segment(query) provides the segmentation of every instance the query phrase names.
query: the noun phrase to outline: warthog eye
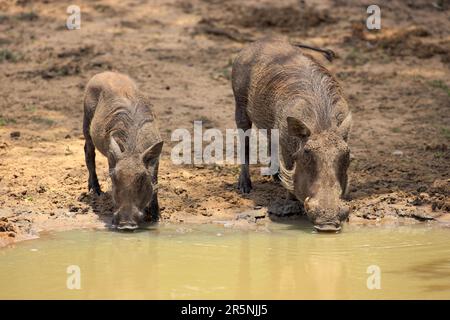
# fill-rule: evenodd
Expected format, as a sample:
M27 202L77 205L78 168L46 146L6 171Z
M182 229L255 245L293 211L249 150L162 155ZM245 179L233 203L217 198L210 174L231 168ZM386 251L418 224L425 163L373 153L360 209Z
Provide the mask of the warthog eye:
M305 148L303 151L303 152L305 155L309 155L311 152L312 151L308 148Z
M303 159L304 163L308 163L312 161L313 159L313 155L312 151L308 148L304 148L303 151Z
M135 182L138 189L142 189L145 185L148 178L147 179L147 175L143 174L139 174L136 179Z

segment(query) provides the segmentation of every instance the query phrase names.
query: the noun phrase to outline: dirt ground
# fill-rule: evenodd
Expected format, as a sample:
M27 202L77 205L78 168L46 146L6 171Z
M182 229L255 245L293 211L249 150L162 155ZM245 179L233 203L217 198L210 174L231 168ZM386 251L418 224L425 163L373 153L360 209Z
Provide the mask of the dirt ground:
M238 165L175 166L170 160L170 133L177 128L192 129L194 120L202 120L205 127L234 128L234 101L230 84L231 61L247 42L269 34L284 34L294 41L333 49L339 56L332 64L317 56L342 82L353 114L354 123L350 138L351 155L349 201L353 211L350 222L365 223L428 221L450 222L450 18L450 6L447 1L378 1L382 13L381 30L368 31L365 26L366 9L373 1L339 0L308 1L126 0L77 1L81 8L81 30L66 30L67 2L52 0L1 0L0 8L0 244L36 236L40 230L86 227L104 227L110 224L112 206L109 191L98 197L87 193L87 172L84 161L82 126L82 101L84 86L92 75L105 70L119 71L130 75L151 98L160 121L162 134L166 142L160 167L160 202L163 222L204 222L240 219L249 222L267 219L267 208L286 195L284 189L268 177L259 176L257 167L253 168L254 191L246 197L236 191ZM110 190L106 159L99 155L96 161L102 190Z

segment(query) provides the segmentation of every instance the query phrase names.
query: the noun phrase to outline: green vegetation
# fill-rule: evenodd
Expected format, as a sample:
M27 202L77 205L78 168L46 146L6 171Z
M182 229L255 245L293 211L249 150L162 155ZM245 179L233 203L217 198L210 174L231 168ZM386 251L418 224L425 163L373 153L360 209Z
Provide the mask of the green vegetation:
M1 49L0 52L0 63L5 61L14 62L18 61L18 55L15 54L11 51L7 49Z
M37 108L35 107L37 106L32 105L30 106L25 106L25 107L24 109L29 112L35 112Z
M434 157L438 159L443 157L444 156L444 152L440 151L438 151L434 153Z
M3 23L9 20L9 17L6 15L0 15L0 23Z
M0 45L6 45L11 43L11 39L10 41L9 39L0 37Z
M19 20L26 21L34 21L38 19L39 18L38 14L33 11L29 11L31 12L24 12L17 15L17 17Z
M0 116L0 127L5 126L9 124L16 124L16 120L14 119L9 118L5 118Z
M370 59L357 48L352 48L352 49L345 57L345 61L350 64L358 65L362 65L366 64L369 60Z
M444 81L440 80L434 80L429 82L429 85L435 88L441 89L445 91L450 98L450 88Z
M34 123L41 124L49 126L51 126L56 123L55 122L54 120L48 118L37 116L33 116L31 119Z
M450 139L450 128L448 127L443 127L441 130L441 132L444 136L445 137L448 139Z

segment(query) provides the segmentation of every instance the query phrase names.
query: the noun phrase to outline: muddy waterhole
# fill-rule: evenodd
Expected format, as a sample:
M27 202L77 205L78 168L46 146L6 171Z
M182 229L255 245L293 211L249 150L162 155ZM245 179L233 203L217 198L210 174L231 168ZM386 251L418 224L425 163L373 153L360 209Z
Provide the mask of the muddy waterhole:
M347 225L341 234L319 234L312 232L309 224L305 222L290 224L271 223L264 231L247 231L231 229L215 225L161 225L133 233L121 233L109 231L78 230L45 234L40 239L23 242L0 250L0 299L33 298L94 299L107 298L195 299L200 298L270 299L355 298L450 298L450 243L448 239L448 230L440 227L425 225L382 227ZM67 283L72 283L78 266L81 289L68 289ZM380 289L368 289L368 278L370 287L376 287L379 278Z

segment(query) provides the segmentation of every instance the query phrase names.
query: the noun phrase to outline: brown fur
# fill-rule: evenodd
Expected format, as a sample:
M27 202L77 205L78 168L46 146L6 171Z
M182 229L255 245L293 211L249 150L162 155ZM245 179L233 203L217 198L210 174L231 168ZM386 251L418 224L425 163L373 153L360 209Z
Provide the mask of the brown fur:
M89 179L88 188L94 190L97 194L101 192L95 169L95 148L108 158L110 174L112 180L113 198L117 207L113 223L118 226L131 229L136 227L145 214L151 214L154 219L159 218L159 209L156 190L159 158L163 144L152 108L151 104L137 88L136 84L126 75L110 72L104 72L94 76L87 84L84 101L84 114L83 131L86 139L85 148L86 163L89 171Z
M243 49L234 62L232 73L232 82L236 103L236 123L238 127L245 130L250 129L253 123L260 129L280 129L280 177L282 182L298 200L305 202L305 207L312 222L318 225L340 225L340 221L347 217L348 209L341 203L340 198L345 192L347 183L348 149L346 141L351 122L351 116L340 85L327 69L314 59L282 38L267 38L256 42ZM248 163L241 166L239 187L242 192L250 192L251 186Z

